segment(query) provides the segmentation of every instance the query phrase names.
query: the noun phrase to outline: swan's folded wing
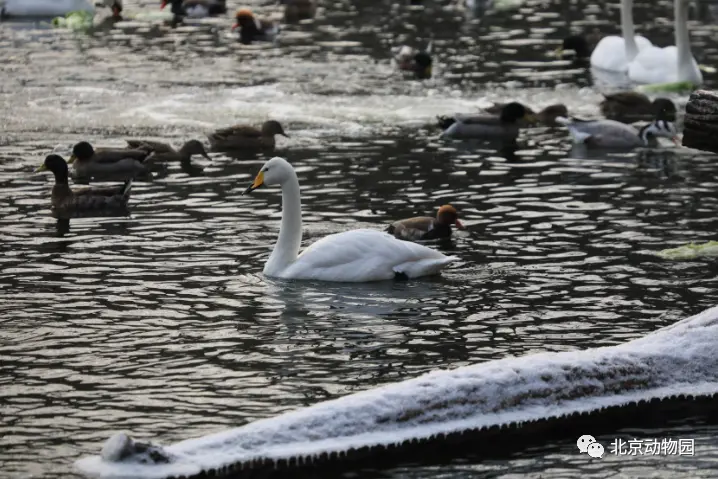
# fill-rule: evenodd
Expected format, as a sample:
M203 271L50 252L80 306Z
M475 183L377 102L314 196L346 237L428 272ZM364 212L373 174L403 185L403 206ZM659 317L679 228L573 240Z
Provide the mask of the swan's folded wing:
M291 266L285 270L281 276L286 278L354 282L385 280L394 278L397 273L402 273L411 278L438 273L444 267L457 258L448 257L437 251L419 244L399 240L386 233L374 230L360 229L326 236L305 249Z

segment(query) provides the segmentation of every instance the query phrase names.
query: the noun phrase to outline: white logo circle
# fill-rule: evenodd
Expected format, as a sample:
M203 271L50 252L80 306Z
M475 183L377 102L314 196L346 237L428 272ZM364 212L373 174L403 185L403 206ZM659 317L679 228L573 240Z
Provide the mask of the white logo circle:
M595 458L601 458L604 454L604 448L600 443L596 442L589 444L588 448L587 449L587 453L590 457Z
M586 453L590 444L596 443L596 439L593 436L589 435L582 435L577 441L577 445L579 449L580 453Z

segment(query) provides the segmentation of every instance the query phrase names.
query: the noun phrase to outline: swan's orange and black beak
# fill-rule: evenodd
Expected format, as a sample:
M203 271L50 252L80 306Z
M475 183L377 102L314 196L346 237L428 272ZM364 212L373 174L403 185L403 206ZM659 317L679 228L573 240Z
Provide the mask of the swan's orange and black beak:
M252 185L251 185L243 192L243 196L245 194L247 194L264 185L264 171L260 171L256 177Z
M167 6L168 2L167 0L163 0L160 8L161 10L165 8Z

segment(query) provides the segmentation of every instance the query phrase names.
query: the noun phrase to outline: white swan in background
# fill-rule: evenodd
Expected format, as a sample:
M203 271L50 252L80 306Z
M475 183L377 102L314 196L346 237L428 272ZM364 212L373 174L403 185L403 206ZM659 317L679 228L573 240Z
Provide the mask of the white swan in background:
M631 61L636 57L638 53L644 49L652 46L651 42L643 36L635 35L632 12L633 4L633 0L621 0L621 24L622 36L608 36L601 39L591 54L590 61L591 66L598 69L617 72L626 72Z
M115 4L122 5L122 0L99 0L96 2L89 0L5 0L2 9L3 16L12 17L53 17L64 16L71 12L80 11L91 13L95 13L95 4L98 6L111 7ZM0 5L3 5L2 0L0 0Z
M280 185L282 190L282 218L278 240L263 270L266 276L288 279L315 280L343 282L362 282L392 279L399 275L411 278L435 274L458 258L446 256L437 251L415 243L399 240L386 233L374 230L360 229L329 235L312 244L299 254L302 232L300 189L295 169L284 158L274 157L265 163L252 184L245 190L245 194L265 185Z
M674 0L674 31L676 45L663 48L652 46L641 51L629 65L628 74L630 79L635 82L648 84L686 82L690 82L697 86L703 83L703 77L698 65L691 52L690 38L687 24L688 16L688 0Z

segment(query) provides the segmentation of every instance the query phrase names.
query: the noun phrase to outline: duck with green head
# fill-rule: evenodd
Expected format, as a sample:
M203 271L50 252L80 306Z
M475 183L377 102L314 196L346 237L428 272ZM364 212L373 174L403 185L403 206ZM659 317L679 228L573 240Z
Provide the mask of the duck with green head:
M46 157L42 165L35 170L36 173L40 172L51 171L56 179L51 193L52 215L59 219L68 219L77 217L102 216L121 214L126 214L127 205L130 195L132 179L127 180L121 187L87 187L79 189L70 189L68 182L68 166L66 162L61 156L53 154Z
M451 117L438 117L439 125L444 131L440 137L463 139L494 139L509 140L517 138L522 122L531 123L536 121L535 114L530 113L525 106L517 102L510 102L503 106L498 116L489 113L469 115L455 115Z
M86 140L76 144L73 148L69 164L73 164L77 177L100 177L107 176L125 179L145 174L149 171L145 162L151 152L142 149L106 148L95 149Z

